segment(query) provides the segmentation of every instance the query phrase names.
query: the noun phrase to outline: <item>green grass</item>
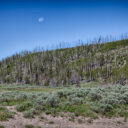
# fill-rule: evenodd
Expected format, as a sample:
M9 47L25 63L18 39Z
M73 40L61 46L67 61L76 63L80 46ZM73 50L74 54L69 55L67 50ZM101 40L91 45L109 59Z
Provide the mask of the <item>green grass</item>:
M57 88L45 87L41 86L27 85L0 85L0 92L13 91L29 92L51 92L59 90L61 88Z
M25 102L25 100L16 100L18 101L13 100L12 101L2 102L0 102L1 105L4 106L10 106L17 105L21 104Z
M81 87L86 88L92 88L102 86L99 82L91 82L87 83L81 84Z

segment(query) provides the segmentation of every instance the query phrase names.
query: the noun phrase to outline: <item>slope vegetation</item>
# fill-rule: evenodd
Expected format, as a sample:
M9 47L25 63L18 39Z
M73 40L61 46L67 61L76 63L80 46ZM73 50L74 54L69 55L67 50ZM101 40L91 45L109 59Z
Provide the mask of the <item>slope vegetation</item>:
M128 83L128 41L126 38L125 40L115 41L116 42L102 43L103 44L98 43L86 45L76 46L78 47L59 49L46 51L34 52L30 52L26 51L19 54L16 54L1 61L0 64L0 84L7 83L30 84L42 85L47 86L60 86L70 84L76 84L79 86L81 82L98 81L102 83L117 83L124 84Z

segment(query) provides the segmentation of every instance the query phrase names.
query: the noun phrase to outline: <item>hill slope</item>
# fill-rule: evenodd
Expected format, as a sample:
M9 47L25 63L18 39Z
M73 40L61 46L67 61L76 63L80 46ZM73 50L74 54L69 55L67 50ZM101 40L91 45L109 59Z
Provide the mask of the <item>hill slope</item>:
M49 86L47 85L54 86L59 86L69 84L75 84L80 85L78 84L82 81L88 82L89 81L98 81L104 83L108 82L109 83L119 83L123 84L128 83L128 40L121 40L119 41L111 42L103 44L96 43L98 44L82 45L77 47L61 49L54 50L48 51L36 52L23 52L20 54L16 54L1 61L0 64L0 83L10 83L31 84L44 85Z

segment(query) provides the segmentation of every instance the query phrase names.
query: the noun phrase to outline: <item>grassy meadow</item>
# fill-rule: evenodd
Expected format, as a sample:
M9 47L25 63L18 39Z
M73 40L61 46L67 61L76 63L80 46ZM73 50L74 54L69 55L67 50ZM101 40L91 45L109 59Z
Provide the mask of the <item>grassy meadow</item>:
M50 115L54 117L59 116L63 117L68 115L69 121L75 122L76 117L85 117L89 118L87 121L91 123L94 120L99 118L100 117L123 117L125 122L127 120L128 114L128 86L126 85L116 85L110 86L112 85L104 86L94 82L92 83L80 85L82 86L77 88L75 86L69 86L62 88L57 88L45 87L30 85L1 85L0 88L0 121L5 121L13 117L16 113L17 112L12 112L6 108L8 107L6 106L14 106L16 111L18 112L22 112L25 119L26 118L33 118L36 116L43 118L41 115L43 113L47 115ZM82 122L81 118L80 120L79 118L78 122Z

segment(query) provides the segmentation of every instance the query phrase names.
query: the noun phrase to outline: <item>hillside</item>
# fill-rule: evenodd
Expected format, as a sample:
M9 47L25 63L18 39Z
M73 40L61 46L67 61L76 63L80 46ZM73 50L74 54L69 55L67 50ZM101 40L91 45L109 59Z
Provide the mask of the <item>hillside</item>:
M48 86L60 86L70 84L76 84L79 86L80 82L84 82L97 81L101 83L113 83L113 84L117 83L124 84L128 83L128 39L124 40L116 41L113 42L103 43L102 44L98 43L86 45L76 46L78 47L60 49L47 51L34 52L30 52L26 51L19 54L16 54L1 61L0 62L0 83L3 84L13 83L22 84L32 84Z

